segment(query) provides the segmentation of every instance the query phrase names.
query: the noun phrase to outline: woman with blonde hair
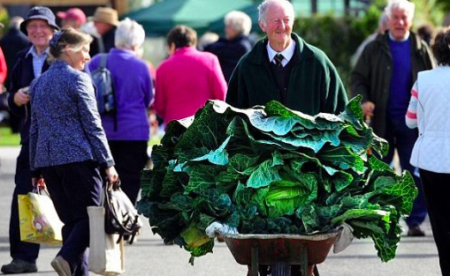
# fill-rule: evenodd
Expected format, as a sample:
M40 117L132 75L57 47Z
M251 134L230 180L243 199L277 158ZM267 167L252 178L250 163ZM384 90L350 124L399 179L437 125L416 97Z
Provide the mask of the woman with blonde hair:
M63 246L51 263L53 267L59 276L82 275L88 275L87 261L85 252L89 244L89 221L87 211L87 206L99 206L102 187L102 172L106 175L110 183L116 182L118 177L97 109L94 88L89 75L83 72L86 62L90 61L89 50L90 36L74 29L69 28L55 33L49 44L50 54L52 61L49 69L33 82L30 87L30 94L32 106L31 111L30 146L30 163L34 185L40 177L44 178L57 212L61 220L65 224L62 230L63 240Z

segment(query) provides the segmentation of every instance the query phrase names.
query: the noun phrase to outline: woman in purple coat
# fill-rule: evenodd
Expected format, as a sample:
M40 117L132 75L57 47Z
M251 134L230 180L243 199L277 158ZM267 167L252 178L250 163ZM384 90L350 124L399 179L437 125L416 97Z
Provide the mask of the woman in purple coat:
M142 26L134 21L127 18L119 23L115 35L115 47L108 53L106 65L112 75L116 91L117 115L102 115L101 119L113 157L116 163L116 167L121 179L121 187L131 201L135 204L140 188L140 172L148 161L147 148L150 133L150 128L148 120L148 110L153 98L153 90L149 68L146 62L138 57L145 39L145 32ZM91 72L97 69L103 54L99 54L94 57L88 66ZM114 126L117 119L117 127Z

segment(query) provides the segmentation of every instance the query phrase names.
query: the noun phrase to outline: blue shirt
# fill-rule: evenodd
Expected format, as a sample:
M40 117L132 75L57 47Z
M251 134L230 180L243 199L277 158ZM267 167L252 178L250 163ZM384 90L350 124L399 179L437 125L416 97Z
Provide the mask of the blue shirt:
M35 78L37 78L41 75L43 66L47 58L49 49L47 48L45 51L40 54L37 53L34 46L32 46L26 55L27 55L31 54L33 58L33 71Z
M392 70L392 75L390 87L390 91L387 111L392 119L404 118L407 110L410 98L410 92L412 85L412 74L411 51L411 42L409 38L404 41L395 41L391 39L389 41L393 67Z

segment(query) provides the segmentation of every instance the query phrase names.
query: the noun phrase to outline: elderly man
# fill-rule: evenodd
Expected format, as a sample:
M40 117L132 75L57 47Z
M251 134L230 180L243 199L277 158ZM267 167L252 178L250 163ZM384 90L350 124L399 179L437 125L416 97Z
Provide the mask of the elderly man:
M224 17L225 27L225 37L221 38L216 42L206 46L204 50L215 54L218 58L222 71L227 82L229 81L233 71L241 57L252 49L252 43L248 36L250 32L252 23L251 18L246 14L240 11L231 11Z
M384 138L389 142L390 147L388 155L382 160L388 163L392 161L395 148L398 153L401 167L411 172L419 190L419 195L414 203L412 212L406 221L409 228L407 236L422 236L426 234L419 228L426 216L426 208L424 202L419 178L414 174L415 169L409 162L412 150L417 137L417 131L409 129L404 122L410 97L410 90L417 77L418 72L433 68L434 61L426 44L417 35L410 31L414 14L414 4L405 0L392 0L385 10L389 20L389 29L383 34L378 35L375 40L366 46L351 75L351 82L350 87L353 95L359 94L363 95L363 112L366 117L373 117L371 121L375 133Z
M32 45L18 53L18 59L12 72L9 89L10 93L8 100L11 111L21 118L21 150L17 159L15 182L16 186L13 195L11 210L10 226L9 233L12 262L2 266L1 271L5 274L26 273L37 272L36 260L39 252L39 245L25 242L21 242L20 236L18 210L17 194L26 194L32 191L32 178L30 170L29 159L30 99L28 92L28 87L33 80L38 77L50 67L47 61L49 42L55 31L59 29L55 22L55 16L49 8L45 7L36 6L29 11L25 20L20 24L20 29L29 39Z
M226 100L231 105L242 108L246 108L256 105L263 105L272 100L276 100L288 107L310 115L314 115L320 112L337 113L343 110L347 102L346 92L339 76L333 64L321 50L308 44L296 34L292 32L294 20L294 10L292 4L286 0L265 0L259 7L259 26L266 33L267 37L257 43L251 51L242 57L231 77Z
M100 7L96 9L96 10L92 19L96 32L94 39L90 47L90 56L93 57L99 53L106 53L115 46L115 32L117 27L119 23L118 16L118 12L112 8L106 7Z
M226 100L230 105L241 108L247 108L257 105L263 105L272 100L276 100L290 108L311 115L315 115L321 112L332 113L343 111L347 102L347 97L345 89L335 67L321 50L307 43L292 31L294 20L294 8L288 0L265 0L259 7L259 25L262 30L268 36L257 43L251 51L242 57L230 79ZM298 276L301 270L293 266L292 276ZM260 271L267 274L267 267L261 266Z

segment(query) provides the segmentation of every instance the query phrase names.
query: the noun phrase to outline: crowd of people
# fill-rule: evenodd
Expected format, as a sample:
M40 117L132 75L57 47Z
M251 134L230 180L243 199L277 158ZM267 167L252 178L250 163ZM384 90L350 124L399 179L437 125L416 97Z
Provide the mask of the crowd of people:
M12 125L21 133L21 148L17 161L9 234L12 262L2 266L1 271L6 274L36 272L39 245L20 241L17 195L29 193L40 178L44 178L58 214L65 225L63 229L63 246L51 263L58 275L88 275L86 250L89 244L89 227L86 206L100 205L100 194L105 185L121 181L121 187L135 205L140 191L140 172L148 162L147 146L150 136L150 111L155 112L163 124L191 116L210 99L223 100L235 107L246 108L276 100L290 108L311 115L323 112L336 114L343 111L348 101L347 92L334 65L323 51L305 41L292 30L295 17L293 5L287 0L265 0L259 7L259 27L266 36L256 43L249 38L251 19L245 13L234 11L225 15L225 36L199 50L196 30L184 25L174 27L168 34L166 42L168 57L159 66L155 73L142 57L145 32L141 25L130 19L119 21L117 11L111 8L98 7L89 23L82 9L73 8L56 14L61 20L62 29L56 23L56 17L49 8L38 6L31 9L25 19L11 17L9 31L0 42L5 54L0 50L0 82L9 93L8 100ZM450 127L446 114L450 111L448 70L450 65L450 28L442 29L435 38L426 27L420 36L411 30L415 5L406 0L391 0L382 15L379 28L360 48L354 58L355 65L350 80L350 95L363 95L362 108L375 133L388 141L391 149L383 161L391 163L396 150L402 169L411 172L419 192L410 215L406 220L408 227L407 236L425 236L422 226L428 212L438 250L442 275L450 276L450 206L446 200L447 182L450 172L450 151L446 132ZM104 60L112 76L117 110L114 115L99 113L95 88L90 74L99 68ZM292 266L292 275L300 275L298 267Z

